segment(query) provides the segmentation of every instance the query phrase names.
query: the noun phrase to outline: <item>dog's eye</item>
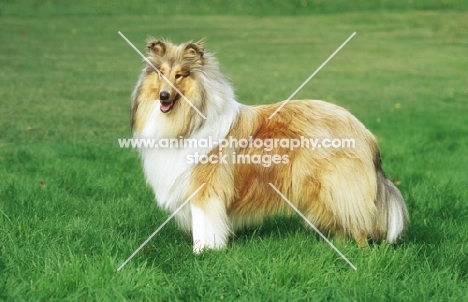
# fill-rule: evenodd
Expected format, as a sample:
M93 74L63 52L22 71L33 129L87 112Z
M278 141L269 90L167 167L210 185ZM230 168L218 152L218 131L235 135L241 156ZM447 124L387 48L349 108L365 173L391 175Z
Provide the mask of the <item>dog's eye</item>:
M176 74L175 77L175 79L180 79L178 78L182 77L182 74Z

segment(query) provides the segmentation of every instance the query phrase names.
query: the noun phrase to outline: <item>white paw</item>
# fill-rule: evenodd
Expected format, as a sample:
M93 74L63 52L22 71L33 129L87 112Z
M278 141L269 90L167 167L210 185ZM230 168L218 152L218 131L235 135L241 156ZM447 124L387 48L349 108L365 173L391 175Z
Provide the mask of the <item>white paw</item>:
M193 248L193 253L196 255L200 254L204 249L204 244L199 241L195 242L194 241Z

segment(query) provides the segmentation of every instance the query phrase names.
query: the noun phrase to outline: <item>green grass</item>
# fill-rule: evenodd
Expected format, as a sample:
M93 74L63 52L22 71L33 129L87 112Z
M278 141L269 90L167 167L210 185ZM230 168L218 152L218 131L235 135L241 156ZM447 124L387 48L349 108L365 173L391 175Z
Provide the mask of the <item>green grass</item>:
M0 15L30 16L37 15L45 16L70 15L85 15L90 14L106 16L128 14L147 14L171 16L179 14L215 15L236 14L261 16L268 15L285 15L333 14L346 12L407 11L423 10L428 11L468 11L468 2L461 0L399 0L395 1L387 0L293 0L286 1L280 0L184 0L172 1L134 0L130 1L124 0L109 1L83 0L76 2L65 0L7 0L0 4Z
M292 16L239 16L214 14L185 16L138 14L144 8L136 8L128 14L118 9L108 14L95 13L93 5L63 10L63 3L37 1L21 10L22 1L1 4L0 67L0 300L13 301L108 301L112 300L185 301L302 301L306 300L407 301L462 301L468 299L468 194L466 190L468 163L467 83L468 58L465 2L454 2L453 9L430 10L431 2L449 6L446 1L414 1L415 5L350 12L337 9L326 15ZM359 268L355 272L327 245L297 219L271 219L261 227L237 233L225 251L205 253L195 258L191 251L191 239L171 222L119 273L116 268L169 216L157 208L151 190L146 186L136 151L118 148L117 138L129 138L129 99L142 65L140 57L116 33L120 30L142 50L147 34L168 38L176 42L207 37L206 48L217 54L223 71L231 78L240 101L249 104L276 102L286 98L353 32L358 34L313 79L296 97L323 99L339 104L354 113L378 138L387 175L401 181L400 188L407 202L412 220L407 236L402 243L394 246L384 244L360 250L353 241L332 241Z

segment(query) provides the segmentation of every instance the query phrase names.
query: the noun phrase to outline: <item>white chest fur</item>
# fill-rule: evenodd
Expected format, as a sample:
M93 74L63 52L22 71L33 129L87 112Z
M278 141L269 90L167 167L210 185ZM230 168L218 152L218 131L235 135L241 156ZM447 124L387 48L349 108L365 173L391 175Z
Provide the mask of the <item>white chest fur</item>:
M195 154L202 155L208 154L215 146L207 146L204 144L199 144L200 141L208 139L213 142L217 142L226 137L237 115L238 110L232 110L233 108L225 114L208 116L203 126L189 137L184 139L196 140L198 145L161 147L159 144L161 142L164 125L158 124L158 120L161 121L161 113L159 109L159 103L155 102L147 122L142 132L133 134L135 138L152 139L158 144L158 148L142 148L140 151L147 183L151 186L155 193L155 197L160 207L172 213L185 201L184 199L192 193L188 191L193 167L198 163L188 159ZM176 216L177 221L182 228L189 230L191 227L191 219L190 208L187 204Z

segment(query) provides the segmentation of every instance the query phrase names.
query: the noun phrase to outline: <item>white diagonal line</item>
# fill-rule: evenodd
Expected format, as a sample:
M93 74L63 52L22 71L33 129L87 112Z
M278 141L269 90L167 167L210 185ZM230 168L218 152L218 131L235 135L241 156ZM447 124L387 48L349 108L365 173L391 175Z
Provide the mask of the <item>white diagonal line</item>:
M296 89L289 98L282 103L280 107L278 107L276 111L270 115L268 119L270 119L280 110L285 106L287 102L288 102L315 76L322 68L324 66L343 48L356 33L355 31L354 33L330 56L312 75L307 78L305 82Z
M297 209L272 183L268 183L288 204L306 221L323 239L341 256L354 270L357 270L357 268L339 251L326 237Z
M140 55L162 78L189 104L203 119L206 119L206 116L202 113L199 110L191 101L174 86L170 81L170 80L165 77L163 73L159 71L159 69L154 66L149 60L146 56L145 56L135 47L133 43L128 40L120 31L118 31L119 35Z
M138 253L155 235L173 218L190 200L206 183L202 183L202 185L187 198L180 207L176 209L174 213L167 218L160 226L156 231L155 231L134 251L130 257L121 264L117 270L118 271L119 271Z

